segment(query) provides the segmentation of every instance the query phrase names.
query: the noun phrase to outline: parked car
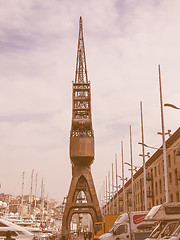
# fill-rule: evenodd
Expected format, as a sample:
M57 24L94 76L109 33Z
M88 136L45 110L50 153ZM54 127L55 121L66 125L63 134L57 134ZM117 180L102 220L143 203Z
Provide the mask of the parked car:
M11 231L12 235L12 237L16 239L17 240L21 240L19 239L26 240L35 240L36 238L33 234L21 227L5 219L1 218L0 219L0 239L3 239L4 240L7 231Z
M161 240L179 240L180 238L180 221L179 224L175 231L173 232L171 236L166 236L160 239Z
M43 233L41 228L33 227L27 226L29 227L24 227L24 228L38 238L36 239L39 240L44 240L48 239L48 238L47 234Z
M171 236L179 224L178 225L180 218L180 202L169 202L171 203L166 203L159 205L153 207L149 212L145 218L145 220L150 221L159 221L160 223L154 230L146 240L158 240L165 237L166 236Z

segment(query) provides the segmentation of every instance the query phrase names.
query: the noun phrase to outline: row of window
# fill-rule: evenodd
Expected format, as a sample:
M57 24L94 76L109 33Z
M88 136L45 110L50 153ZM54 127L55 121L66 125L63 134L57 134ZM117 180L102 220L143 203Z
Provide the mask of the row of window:
M140 203L141 199L144 198L144 189L142 192L141 189L143 188L141 180L143 179L140 179L140 181L135 183L135 193L138 193L136 194L135 195L135 202L136 204ZM159 185L157 181L155 183L155 189L154 194L156 195L161 194L163 190L162 189L162 181L163 180L159 179ZM174 181L176 187L178 184L178 173L176 168L174 171ZM173 173L169 172L169 184L172 184L173 183L173 179L172 174ZM152 195L151 187L149 186L147 190L147 193L148 197L151 197ZM139 194L138 191L138 190L140 190Z
M158 163L154 168L154 176L156 177L161 175L161 165L163 169L163 163L161 162L162 163ZM134 184L135 191L136 191L142 188L141 178L139 181L135 182L135 186ZM178 185L178 174L177 169L174 170L175 176L175 184ZM172 165L171 162L171 158L169 153L168 158L168 167L169 169ZM151 175L152 177L153 175L153 169L151 169L151 173L149 172L148 171L147 178L149 181ZM174 163L176 163L176 149L175 151L174 149L173 154ZM170 171L169 176L169 182L172 183L172 174ZM161 188L162 190L161 181L160 183L160 192L162 191Z
M177 187L178 184L178 179L179 181L178 172L176 168L174 171L174 182ZM140 181L135 183L135 191L139 191L138 190L142 189L142 185L141 180ZM169 182L170 184L173 183L173 179L172 174L173 173L169 172ZM162 193L162 182L160 178L159 181L159 193ZM158 193L158 184L156 180L155 185L155 192L157 196ZM149 188L149 193L150 191L150 186Z
M159 175L161 174L160 165L163 163L159 163L157 167L156 165L154 168L154 174L156 178L157 176L157 170ZM167 160L167 164L168 168L171 168L172 164L171 159L171 157L169 153ZM176 150L174 150L173 153L174 165L176 162Z
M159 166L163 164L161 163L158 164L158 165L154 167L154 176L157 177L158 173L160 176L161 172L161 166ZM170 168L171 168L172 164L171 157L169 153L167 160L167 167ZM173 155L174 165L176 162L176 150L173 151Z
M173 195L171 192L170 197L170 202L171 202L175 201L180 202L180 194L178 191ZM144 198L142 197L142 200L137 202L136 197L135 200L135 211L141 211L145 209L144 203L143 206L138 206L138 202L139 203L143 204L142 203L141 201L145 201L143 200ZM160 199L156 199L155 201L155 205L158 205L163 203L163 201L162 196ZM152 202L150 202L148 203L148 207L149 211L151 209L153 205ZM121 207L121 202L119 202L119 209L123 209L122 205ZM129 203L131 203L132 199L130 197L128 200L128 204ZM140 194L137 194L136 196L139 200L140 198ZM130 205L132 204L129 204ZM106 210L107 212L107 209Z
M176 201L179 202L180 200L180 193L178 192L177 191L175 195L174 196L172 192L170 195L170 202ZM161 197L159 202L157 198L156 200L156 205L164 203L163 202Z
M177 187L178 183L178 173L176 168L174 171L174 176L175 184ZM162 182L160 178L159 181L159 193L162 193ZM172 174L173 173L169 172L169 183L172 184L173 183L172 178ZM158 184L156 180L155 185L155 193L157 196L158 192Z
M135 211L140 211L141 209L141 211L145 209L145 206L144 205L142 206L138 206L140 202L141 204L142 205L142 201L144 201L144 199L142 195L140 198L140 194L137 194L135 197ZM173 196L173 193L170 194L170 202L176 201L179 202L180 200L180 193L177 191ZM162 196L160 199L156 199L155 201L155 205L158 205L163 203L163 201ZM148 208L151 209L153 205L152 202L149 202L148 204ZM132 200L133 199L129 198L128 201L131 202ZM140 200L141 198L141 202Z

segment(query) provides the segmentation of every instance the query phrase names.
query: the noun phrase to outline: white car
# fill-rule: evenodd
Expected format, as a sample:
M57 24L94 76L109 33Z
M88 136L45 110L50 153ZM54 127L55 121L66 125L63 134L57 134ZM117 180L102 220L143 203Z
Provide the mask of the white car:
M0 239L2 239L4 240L5 236L6 238L6 233L7 231L11 231L12 233L12 237L16 239L17 240L21 240L19 239L26 240L32 240L36 239L33 234L21 227L5 219L1 218L0 219Z
M166 236L160 239L161 240L179 240L180 238L180 224L176 229L171 236Z
M37 240L44 240L48 239L48 235L46 233L42 232L41 228L36 228L38 227L34 228L36 227L25 227L26 230L30 232L35 236L37 237Z
M173 220L171 221L162 221L152 232L146 240L159 240L163 238L164 237L171 236L171 235L174 231L175 230L178 223L178 220Z

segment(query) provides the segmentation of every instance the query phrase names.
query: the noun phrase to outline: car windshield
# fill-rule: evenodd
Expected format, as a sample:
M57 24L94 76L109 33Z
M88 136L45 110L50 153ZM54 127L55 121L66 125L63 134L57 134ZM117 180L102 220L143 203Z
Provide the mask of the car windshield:
M17 231L18 235L24 235L26 234L22 231L17 230L16 233Z
M110 229L109 228L108 233L112 233L114 228L114 225L112 225Z
M178 236L179 233L180 235L180 224L177 229L176 229L172 235L173 236Z
M166 226L168 227L165 227L165 229L163 233L164 236L170 236L173 232L177 224L176 222L172 223L171 223Z
M150 235L149 238L157 238L162 230L166 224L165 222L161 222L154 230Z

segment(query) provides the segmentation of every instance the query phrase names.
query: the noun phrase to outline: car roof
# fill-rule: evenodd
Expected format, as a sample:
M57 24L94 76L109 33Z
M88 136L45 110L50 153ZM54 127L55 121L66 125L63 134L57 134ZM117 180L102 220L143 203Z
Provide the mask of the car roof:
M11 222L6 219L0 218L0 222L6 225L12 229L10 230L16 231L20 231L24 233L26 235L34 235L22 227L15 224Z

